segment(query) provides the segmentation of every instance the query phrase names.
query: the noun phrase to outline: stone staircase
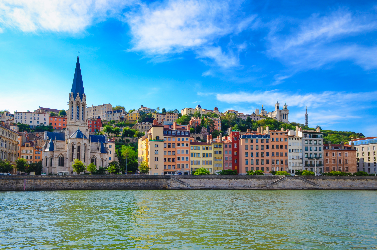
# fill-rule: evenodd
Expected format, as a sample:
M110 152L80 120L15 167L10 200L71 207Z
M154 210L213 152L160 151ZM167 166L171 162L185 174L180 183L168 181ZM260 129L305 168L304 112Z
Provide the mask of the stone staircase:
M266 186L269 187L270 187L274 185L279 183L280 182L285 180L286 178L286 176L284 176L276 180L268 185Z
M187 183L173 176L170 177L172 181L176 182L187 188L191 188L191 186Z
M307 180L309 179L303 178L301 177L300 179L306 183L307 183L313 186L320 187L320 185L314 182Z

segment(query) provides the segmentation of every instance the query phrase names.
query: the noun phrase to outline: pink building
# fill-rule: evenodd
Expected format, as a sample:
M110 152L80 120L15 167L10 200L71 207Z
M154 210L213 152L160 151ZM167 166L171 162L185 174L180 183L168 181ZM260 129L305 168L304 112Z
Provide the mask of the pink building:
M223 168L224 170L228 169L232 170L232 161L233 163L232 156L232 143L229 139L223 141L224 156L223 163Z

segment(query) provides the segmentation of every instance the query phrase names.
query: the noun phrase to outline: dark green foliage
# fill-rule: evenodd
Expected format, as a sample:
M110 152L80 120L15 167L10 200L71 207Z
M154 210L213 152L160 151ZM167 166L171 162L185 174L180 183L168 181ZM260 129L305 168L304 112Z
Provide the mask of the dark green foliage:
M161 112L162 114L166 114L166 109L164 108L163 107Z
M28 165L25 159L21 158L20 158L16 160L16 167L17 171L22 172L27 172L28 166Z
M285 171L276 171L275 175L284 175L288 176L291 174Z
M125 110L125 107L120 105L116 105L116 106L111 109L113 110Z
M152 123L154 119L152 115L152 113L148 113L140 112L140 119L139 117L138 122L148 122Z
M276 174L276 171L270 171L271 174L274 175Z
M188 125L190 120L191 120L191 116L187 115L184 115L182 116L176 120L176 123L180 125Z
M60 110L59 112L59 116L66 116L66 111L64 110Z
M247 175L264 175L264 172L261 170L257 170L255 171L249 171L248 170Z
M8 173L12 172L13 168L13 166L10 162L6 160L4 161L0 159L0 173Z
M332 172L324 173L322 174L325 176L352 176L352 174L350 173L338 171L330 171Z
M303 170L296 170L295 173L295 175L302 175Z
M223 171L219 172L219 175L237 175L237 170L225 169L227 170L221 170Z
M107 169L103 167L99 167L98 170L93 173L93 174L98 175L104 175L106 170L107 170Z
M28 173L33 172L35 172L36 175L41 175L42 171L42 161L40 161L38 162L29 164L29 166L27 170Z

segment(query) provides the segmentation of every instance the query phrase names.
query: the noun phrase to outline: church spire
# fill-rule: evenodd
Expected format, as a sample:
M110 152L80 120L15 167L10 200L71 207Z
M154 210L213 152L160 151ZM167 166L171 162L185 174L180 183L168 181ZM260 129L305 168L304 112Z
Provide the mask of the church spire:
M80 66L79 60L79 56L78 55L76 65L74 77L71 91L74 95L75 98L77 95L78 92L81 99L83 98L84 90L82 78Z

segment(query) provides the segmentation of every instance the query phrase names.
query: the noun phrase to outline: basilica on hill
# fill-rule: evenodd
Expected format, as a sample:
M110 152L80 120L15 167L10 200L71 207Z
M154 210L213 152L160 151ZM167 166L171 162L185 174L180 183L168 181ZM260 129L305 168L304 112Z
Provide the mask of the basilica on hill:
M84 92L83 82L80 68L79 57L77 57L75 72L71 91L69 94L69 109L67 115L67 126L65 132L45 132L44 137L45 143L42 156L43 172L47 174L55 174L59 172L64 172L73 173L72 165L75 159L81 160L86 165L93 163L98 167L107 167L109 163L115 160L115 146L114 142L108 140L105 135L90 135L86 114L86 96Z

